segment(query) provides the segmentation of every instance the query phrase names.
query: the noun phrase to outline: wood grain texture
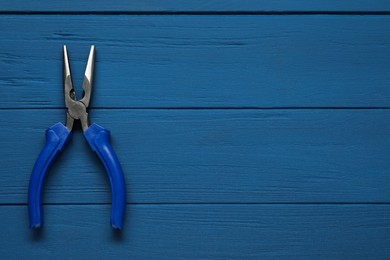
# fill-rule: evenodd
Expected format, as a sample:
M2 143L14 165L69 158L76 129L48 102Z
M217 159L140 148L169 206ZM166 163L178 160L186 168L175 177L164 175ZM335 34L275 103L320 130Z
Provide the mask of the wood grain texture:
M0 177L0 259L293 259L390 259L390 180L389 175L390 133L390 2L383 0L330 1L177 0L118 1L98 0L92 4L84 0L69 3L64 1L0 1L0 154L1 158ZM68 44L74 82L79 94L89 45L97 44L96 76L90 114L92 120L112 130L112 144L122 162L128 191L125 230L121 233L114 233L109 224L111 202L109 185L104 168L88 147L79 128L72 141L49 173L44 194L44 229L37 233L28 229L27 190L31 169L44 143L44 129L64 119L62 88L62 44Z
M9 15L0 17L0 63L1 69L0 84L1 108L45 108L62 107L63 102L62 87L62 44L68 44L75 85L80 90L82 77L90 44L97 44L97 57L95 85L92 106L105 108L120 107L124 108L231 107L287 107L389 107L390 93L390 29L390 16L337 16L327 15L285 16L204 16L184 15L176 16L80 15L30 16Z
M349 202L386 203L390 202L389 154L390 150L390 110L193 110L139 110L95 109L90 112L93 121L112 130L112 143L122 163L128 191L128 202L133 203L307 203L341 203ZM64 110L38 110L0 110L0 117L4 119L0 129L2 167L0 169L0 202L4 204L11 203L26 203L28 182L33 164L44 144L44 129L65 118ZM76 131L71 142L50 173L45 190L45 203L111 203L110 190L104 169L97 157L90 150L80 131Z
M390 11L390 5L389 1L383 0L343 0L345 1L329 0L325 1L321 0L296 0L292 1L288 0L242 0L238 1L232 0L159 0L135 0L129 1L117 0L113 1L107 0L96 0L92 2L84 0L70 2L62 0L58 1L53 1L47 0L37 1L15 0L12 1L0 0L0 11L5 12L103 12L319 12L333 12L337 11L346 12L373 12L379 12Z
M35 233L27 229L27 210L25 206L0 206L0 213L2 217L0 238L2 242L0 253L1 259L29 259L33 258L46 259L91 259L217 259L327 259L388 259L390 255L390 205L172 205L134 205L127 207L127 215L124 232L115 234L109 225L109 206L102 205L45 206L45 226L41 233Z

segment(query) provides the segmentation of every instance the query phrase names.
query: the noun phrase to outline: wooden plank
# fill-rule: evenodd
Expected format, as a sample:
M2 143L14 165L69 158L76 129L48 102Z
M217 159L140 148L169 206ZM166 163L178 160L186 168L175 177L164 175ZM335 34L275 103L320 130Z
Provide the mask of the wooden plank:
M92 107L135 107L139 108L182 107L383 107L389 107L390 93L390 51L390 16L334 16L328 15L286 16L197 16L191 15L163 16L98 16L37 15L31 16L9 15L0 17L1 34L0 43L0 63L2 72L0 78L1 108L50 108L63 106L62 87L62 44L68 44L76 88L80 86L90 43L97 45L97 58L95 86Z
M125 174L129 203L292 203L331 202L337 203L352 202L379 203L390 202L389 154L390 150L390 110L182 110L142 110L100 109L91 111L92 120L112 130L112 143L122 163ZM61 110L0 110L1 121L0 132L2 166L0 170L0 202L4 204L11 203L26 203L29 177L33 164L44 143L44 129L64 118L65 111ZM79 129L74 133L73 140L50 173L46 184L45 203L111 203L109 186L104 169L97 157L89 149Z
M25 206L0 206L1 230L0 236L2 243L0 254L1 259L23 259L27 256L42 259L109 259L264 259L386 259L390 258L390 205L133 205L128 207L125 228L122 233L116 233L109 227L109 205L73 205L71 206L45 206L46 223L41 233L35 233L27 228L27 210Z
M25 0L18 0L8 1L2 0L0 6L0 11L5 12L104 12L336 12L384 12L390 10L390 5L389 1L383 0L347 0L343 1L329 0L325 1L319 0L313 0L309 1L303 0L296 0L292 1L284 0L273 1L261 0L242 0L238 1L230 0L168 0L161 1L155 0L144 0L122 1L97 0L92 3L86 0L82 0L69 4L69 2L63 0L57 1L44 0L40 1L28 2Z

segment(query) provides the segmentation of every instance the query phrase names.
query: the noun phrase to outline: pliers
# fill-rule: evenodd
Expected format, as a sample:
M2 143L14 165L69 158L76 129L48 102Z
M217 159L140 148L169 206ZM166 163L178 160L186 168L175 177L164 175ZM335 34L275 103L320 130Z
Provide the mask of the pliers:
M102 127L94 123L89 126L87 109L89 105L91 96L95 57L95 46L92 45L90 51L85 73L83 84L83 97L78 101L76 97L71 78L71 74L69 60L66 46L63 47L64 76L64 91L65 105L67 109L65 126L62 122L57 123L46 130L46 142L34 165L29 185L28 202L30 228L38 228L42 226L42 207L41 203L42 197L42 189L44 180L49 168L52 164L54 160L63 149L70 139L74 121L80 119L84 135L93 152L97 153L107 172L112 192L111 226L116 229L122 229L126 202L126 195L124 178L121 166L118 159L109 142L110 132Z

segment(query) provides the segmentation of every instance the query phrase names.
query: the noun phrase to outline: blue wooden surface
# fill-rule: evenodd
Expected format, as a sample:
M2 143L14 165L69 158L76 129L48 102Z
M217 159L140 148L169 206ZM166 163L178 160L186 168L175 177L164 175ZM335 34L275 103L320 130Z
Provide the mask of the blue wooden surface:
M387 158L390 151L390 110L386 109L279 109L275 110L243 109L194 110L182 109L92 109L90 113L91 120L111 129L113 146L122 162L128 190L128 202L135 203L323 203L386 203L390 201L390 180L388 173L390 162ZM43 109L0 110L3 123L0 127L0 136L3 148L0 152L1 157L6 158L9 150L14 150L17 156L23 157L24 165L13 159L5 161L0 169L2 191L0 195L0 203L26 203L30 171L24 170L34 162L45 141L43 134L46 127L64 118L64 109ZM103 168L95 154L91 153L80 131L74 133L72 140L53 170L46 184L45 202L50 203L110 203L109 187ZM22 174L15 175L15 169Z
M230 205L129 205L125 229L121 234L113 232L106 221L110 211L109 205L51 205L45 207L46 227L41 233L35 233L25 229L28 224L26 210L21 206L0 207L3 225L0 235L2 243L0 250L3 259L54 259L176 259L321 259L385 259L390 255L389 242L389 218L390 210L389 205Z
M144 13L155 12L222 12L320 12L390 12L390 2L387 0L346 0L342 1L336 0L293 0L242 0L238 1L234 0L166 0L162 1L158 0L134 0L130 1L120 0L96 0L92 3L86 0L82 0L70 2L65 0L51 1L52 0L31 1L26 4L26 0L16 0L10 1L4 0L0 0L0 12L47 12L51 13L68 12L140 12Z
M1 162L0 175L1 259L106 259L110 258L131 259L390 259L390 163L388 159L390 154L390 21L388 1L178 1L95 1L93 5L83 0L71 5L62 1L0 1L0 118ZM44 129L64 119L61 74L61 47L64 43L69 46L75 86L79 89L90 43L97 45L96 75L90 115L92 120L111 130L113 146L122 162L128 191L128 203L124 232L114 232L109 226L110 196L108 180L98 158L89 150L80 130L74 133L73 140L50 172L44 195L45 227L39 232L29 231L27 220L27 186L33 163L44 143Z
M221 108L320 107L388 107L390 98L390 51L390 36L383 28L390 28L390 16L380 15L361 16L321 15L205 15L61 15L5 15L0 17L1 32L0 45L3 75L0 79L0 95L8 97L0 104L2 108L56 108L64 106L61 88L62 65L61 45L65 43L69 46L75 84L80 87L90 44L97 44L96 83L92 103L93 107L148 108L217 107Z

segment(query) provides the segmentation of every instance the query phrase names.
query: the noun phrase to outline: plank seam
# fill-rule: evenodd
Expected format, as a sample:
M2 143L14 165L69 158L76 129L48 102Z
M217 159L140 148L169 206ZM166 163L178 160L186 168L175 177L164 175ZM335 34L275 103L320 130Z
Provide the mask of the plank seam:
M89 108L89 111L94 110L389 110L390 107L351 107L348 106L344 107L97 107ZM11 110L65 110L65 107L2 107L0 110L6 110L4 111Z
M170 203L164 202L146 202L144 203L126 203L126 205L390 205L390 202L241 202L202 202L188 203L174 202ZM109 203L43 203L44 206L66 206L71 205L75 206L102 205L107 205L109 206L113 204ZM0 206L27 206L27 203L0 203Z
M250 11L252 10L244 11L15 11L1 10L0 15L162 15L160 16L169 15L187 15L206 16L210 15L217 16L227 16L225 15L233 16L237 15L241 16L248 15L264 15L269 16L276 15L292 15L290 16L299 15L359 15L357 16L366 15L390 15L390 11L322 11Z

